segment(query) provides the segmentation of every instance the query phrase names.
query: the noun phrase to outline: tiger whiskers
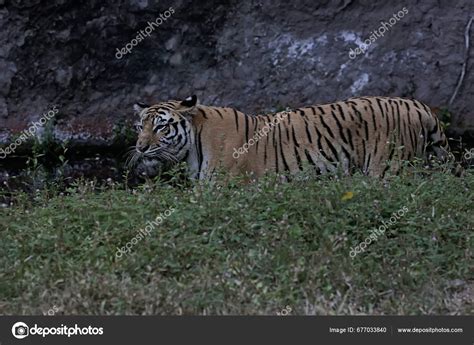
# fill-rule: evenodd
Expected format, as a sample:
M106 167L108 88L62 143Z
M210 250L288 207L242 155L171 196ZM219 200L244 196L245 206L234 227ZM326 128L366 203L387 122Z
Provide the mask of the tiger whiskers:
M126 154L127 158L125 163L127 167L131 169L135 167L137 163L142 157L143 156L141 153L137 152L135 147L133 147L129 149L129 150Z
M178 159L170 152L167 149L163 148L157 148L155 149L145 153L145 157L150 158L157 158L161 160L163 160L170 161L174 163L178 163Z
M174 156L175 155L164 148L155 148L144 153L138 152L135 146L132 146L126 154L126 165L129 169L133 169L139 162L145 159L155 159L161 161L168 161L174 163L179 163L178 159Z

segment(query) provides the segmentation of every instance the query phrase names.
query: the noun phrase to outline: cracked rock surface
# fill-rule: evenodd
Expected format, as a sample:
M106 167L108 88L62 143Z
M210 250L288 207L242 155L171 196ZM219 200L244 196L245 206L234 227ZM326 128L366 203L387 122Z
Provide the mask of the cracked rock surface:
M71 0L1 0L0 8L0 143L4 144L56 104L59 110L54 123L54 132L57 139L83 145L110 145L118 128L133 120L132 104L138 100L149 102L183 98L196 93L203 104L234 107L248 113L261 113L284 107L296 107L339 100L353 96L372 95L414 97L434 107L446 107L460 76L465 50L464 31L470 16L474 15L473 0L434 1L415 0L405 4L407 13L368 46L367 51L352 58L348 55L405 6L397 3L378 1L243 1L232 0L220 1L91 0L82 2ZM474 48L474 28L471 28L470 58L462 86L452 106L451 133L474 135ZM117 49L121 49L172 7L174 11L128 52L117 59Z

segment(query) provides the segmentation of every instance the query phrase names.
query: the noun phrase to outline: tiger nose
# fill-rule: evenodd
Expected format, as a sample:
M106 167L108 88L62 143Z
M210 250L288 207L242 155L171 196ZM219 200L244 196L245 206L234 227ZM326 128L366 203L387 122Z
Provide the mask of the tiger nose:
M144 145L142 146L137 146L137 151L141 153L145 153L150 147L150 145Z

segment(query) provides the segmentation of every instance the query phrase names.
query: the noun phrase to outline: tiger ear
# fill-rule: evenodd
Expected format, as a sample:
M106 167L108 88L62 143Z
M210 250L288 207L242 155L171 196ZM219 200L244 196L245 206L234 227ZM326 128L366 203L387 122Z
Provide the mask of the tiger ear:
M196 106L198 102L197 96L195 95L191 95L193 96L188 97L184 100L180 102L180 105L183 107L187 108L191 108Z
M140 114L143 110L149 107L149 105L145 103L141 102L138 102L133 105L133 108L136 114Z

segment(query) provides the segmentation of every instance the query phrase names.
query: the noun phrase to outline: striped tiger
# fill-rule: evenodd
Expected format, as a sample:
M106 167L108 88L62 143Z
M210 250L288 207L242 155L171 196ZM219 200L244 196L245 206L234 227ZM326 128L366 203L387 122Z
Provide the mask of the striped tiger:
M382 176L388 171L397 174L403 161L418 157L426 159L430 153L441 159L447 158L448 143L437 118L428 106L416 100L384 97L359 97L337 102L312 106L265 115L247 115L234 109L208 106L198 104L197 97L193 96L181 101L167 101L150 106L142 103L135 104L134 108L140 117L138 139L129 161L132 166L139 162L147 175L154 175L164 163L186 162L191 177L198 179L210 178L217 169L223 169L232 175L247 174L259 177L268 172L294 174L309 164L320 174L342 171L348 175L356 170L370 176Z

